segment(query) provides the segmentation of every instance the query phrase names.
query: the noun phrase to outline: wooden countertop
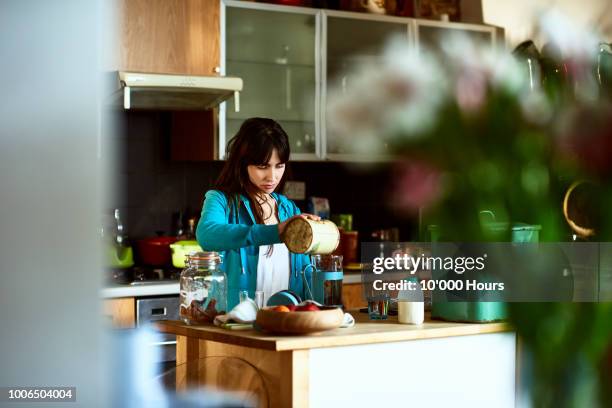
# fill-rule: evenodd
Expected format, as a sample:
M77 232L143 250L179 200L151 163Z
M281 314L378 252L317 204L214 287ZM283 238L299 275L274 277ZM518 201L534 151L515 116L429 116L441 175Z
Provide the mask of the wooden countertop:
M236 345L261 349L279 351L331 347L438 338L512 331L512 327L507 323L462 323L438 321L427 318L424 324L419 326L412 325L398 324L396 317L391 316L385 321L369 321L367 314L356 311L349 311L356 319L355 327L343 328L302 336L274 335L259 332L255 330L226 330L211 325L201 326L189 326L180 321L160 321L155 324L156 328L161 332Z

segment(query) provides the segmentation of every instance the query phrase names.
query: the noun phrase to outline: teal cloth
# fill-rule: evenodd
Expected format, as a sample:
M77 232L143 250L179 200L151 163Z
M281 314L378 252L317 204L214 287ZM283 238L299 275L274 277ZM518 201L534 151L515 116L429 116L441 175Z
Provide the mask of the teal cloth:
M206 194L199 223L196 230L197 241L204 250L221 252L223 256L223 268L228 278L228 311L239 303L239 292L245 290L249 292L249 297L254 298L257 281L257 269L260 245L269 245L281 242L277 225L269 225L257 224L248 199L242 195L231 203L223 192L216 190L209 190ZM311 268L307 268L306 274L301 273L310 262L310 257L306 255L290 253L290 270L289 289L298 294L302 299L306 299L304 288L304 277L310 287L312 283ZM281 222L301 212L294 202L280 194L272 193L277 202L278 208L278 216Z

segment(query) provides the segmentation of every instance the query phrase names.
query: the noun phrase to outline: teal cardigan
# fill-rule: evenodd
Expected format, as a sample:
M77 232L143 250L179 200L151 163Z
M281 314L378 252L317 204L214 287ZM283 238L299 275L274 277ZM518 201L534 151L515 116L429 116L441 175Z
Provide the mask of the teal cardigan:
M196 232L197 241L204 250L221 252L223 256L223 268L228 278L228 311L238 304L240 291L246 290L253 299L256 288L259 246L273 244L281 242L278 231L278 225L269 225L257 224L248 199L242 195L238 198L229 201L227 196L222 192L217 190L211 190L206 193L201 215ZM307 272L303 275L304 268L310 263L310 257L306 255L290 253L290 270L289 289L297 293L302 299L306 299L304 284L305 278L310 288L311 282L311 268L307 268ZM281 194L271 193L278 203L278 216L280 222L300 213L299 208L290 200Z

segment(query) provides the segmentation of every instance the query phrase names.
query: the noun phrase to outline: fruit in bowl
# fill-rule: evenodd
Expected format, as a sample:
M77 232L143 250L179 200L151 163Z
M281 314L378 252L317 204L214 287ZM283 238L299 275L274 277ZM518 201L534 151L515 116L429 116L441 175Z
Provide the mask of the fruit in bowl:
M305 311L319 311L321 310L316 304L312 303L306 303L305 305L297 306L295 310L298 311L302 312Z
M342 309L335 307L331 307L319 306L314 303L307 302L300 305L290 305L276 306L259 310L256 319L256 325L264 331L272 333L285 334L305 334L323 331L338 328L342 323L344 315Z

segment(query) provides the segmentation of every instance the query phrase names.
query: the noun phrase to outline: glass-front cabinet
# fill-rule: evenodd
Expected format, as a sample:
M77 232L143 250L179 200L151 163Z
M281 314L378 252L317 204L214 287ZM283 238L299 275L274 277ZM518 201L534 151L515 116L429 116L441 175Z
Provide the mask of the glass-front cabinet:
M319 111L318 79L320 66L318 41L320 14L319 10L226 1L224 9L225 17L225 69L224 75L242 77L245 89L240 93L239 112L235 111L231 100L222 108L220 148L224 150L227 142L237 131L244 120L250 117L269 117L278 121L289 135L293 160L315 160L320 158Z
M322 123L327 124L322 128L323 146L323 154L326 159L343 161L348 160L376 160L384 157L366 157L355 150L351 150L351 146L355 146L359 143L342 143L327 125L333 119L326 114L328 92L332 89L339 89L342 93L351 88L352 81L351 73L356 63L367 61L375 62L381 58L385 47L389 39L395 37L411 40L411 20L401 18L358 13L343 12L324 10L322 22L323 83L326 89L322 93Z
M416 43L419 47L424 46L435 52L439 49L441 42L447 37L455 33L459 33L464 36L475 42L495 46L497 43L497 28L493 26L480 25L424 20L415 20L416 30L415 29L416 39Z
M240 93L239 111L235 111L233 99L221 105L219 128L219 157L224 159L226 144L246 118L258 116L269 117L278 121L289 134L293 160L324 160L347 161L377 160L390 157L364 157L343 143L326 126L332 119L326 113L328 92L333 88L351 89L351 70L358 61L375 61L381 57L388 39L394 36L406 38L413 46L425 45L435 48L438 37L457 30L470 37L493 44L498 42L496 27L470 24L454 23L361 13L230 0L221 0L221 75L242 77L245 89Z

